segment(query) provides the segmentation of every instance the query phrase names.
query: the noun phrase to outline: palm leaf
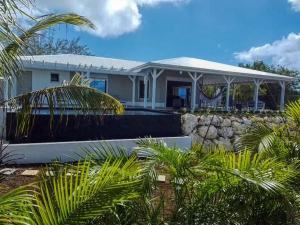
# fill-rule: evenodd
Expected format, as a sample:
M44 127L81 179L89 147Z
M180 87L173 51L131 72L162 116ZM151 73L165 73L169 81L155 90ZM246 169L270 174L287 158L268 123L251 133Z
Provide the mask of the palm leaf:
M264 123L256 122L256 123L249 127L245 133L239 138L236 141L236 148L240 151L246 149L248 149L256 152L261 151L270 147L273 143L275 134L273 129L269 127L265 124Z
M53 225L66 224L86 224L107 214L118 204L123 204L138 197L142 182L139 167L135 158L131 158L124 164L119 160L110 161L110 158L100 167L91 167L91 162L85 161L72 168L72 173L70 174L67 167L57 177L45 178L45 181L40 184L39 193L35 197L33 201L32 216L33 224Z
M294 123L296 128L299 128L300 124L300 99L297 100L297 101L289 103L286 108L285 114L289 120L293 122Z
M106 113L114 113L119 114L123 112L123 105L118 100L107 94L79 83L78 84L80 75L77 74L73 80L68 84L60 86L48 88L20 95L2 103L2 105L8 105L8 109L17 112L17 130L16 135L17 137L26 135L30 132L30 128L33 126L35 115L39 114L41 109L46 107L49 111L50 118L49 127L50 131L52 130L52 126L54 122L54 117L56 114L60 115L60 121L62 121L63 115L67 116L67 111L71 109L75 114L100 116Z
M30 224L33 222L28 216L26 211L26 207L31 204L32 199L34 195L34 193L31 189L34 187L24 186L26 187L21 187L14 190L6 194L0 196L0 224Z
M19 71L21 67L21 62L19 56L22 55L25 50L26 52L26 44L28 40L36 36L41 31L61 23L65 23L79 26L88 27L93 29L94 25L87 19L79 15L70 13L71 14L53 14L42 17L37 20L36 24L29 29L21 32L21 35L17 36L12 32L7 31L7 32L3 34L7 34L5 43L7 43L4 47L2 51L0 51L0 56L1 62L0 66L1 70L1 75L11 77L18 75Z

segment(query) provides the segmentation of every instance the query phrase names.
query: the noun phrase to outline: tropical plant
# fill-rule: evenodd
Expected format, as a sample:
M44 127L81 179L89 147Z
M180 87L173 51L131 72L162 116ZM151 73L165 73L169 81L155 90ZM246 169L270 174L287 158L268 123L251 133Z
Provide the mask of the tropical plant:
M91 115L95 115L100 117L106 113L112 113L121 114L123 111L123 106L118 100L107 94L99 91L93 88L89 87L89 80L84 78L80 74L75 74L71 81L58 86L43 89L23 94L2 102L1 106L7 106L9 110L13 110L17 115L15 123L17 127L15 135L18 137L22 137L28 135L35 121L34 121L36 114L40 113L40 108L44 107L49 108L49 114L50 118L49 123L49 130L51 133L55 114L59 114L60 119L59 120L61 126L63 121L67 124L67 115L65 112L71 109L73 113L87 116Z
M50 166L42 172L41 180L34 185L16 190L0 197L0 220L1 224L39 224L43 225L74 224L98 224L106 215L112 215L116 206L123 205L127 202L138 198L140 194L143 180L143 171L134 155L125 162L119 159L114 160L109 158L99 167L94 165L91 161L81 161L74 165Z
M295 222L298 211L298 198L292 184L297 178L298 173L296 165L277 160L276 158L265 158L258 153L253 154L249 151L244 151L237 154L220 149L204 152L201 147L197 146L191 151L185 152L176 148L169 148L163 143L158 143L146 141L140 141L138 151L148 154L147 160L153 167L162 166L167 174L171 175L170 180L172 187L172 195L164 198L168 203L173 205L173 209L169 217L170 224L286 224Z
M123 107L117 100L106 94L99 92L87 86L87 82L83 83L78 83L81 79L78 75L67 85L62 85L57 87L34 91L20 95L8 100L1 102L0 105L1 106L17 112L17 136L26 136L31 129L35 116L31 114L37 113L39 107L49 107L50 121L49 127L51 131L53 121L54 113L60 113L61 120L67 107L72 107L74 112L85 114L91 113L96 114L103 114L109 110L114 113L122 113ZM17 77L23 75L20 72L22 68L22 62L20 58L26 51L28 41L37 36L43 30L61 23L94 28L93 24L85 18L75 14L52 14L37 18L32 18L27 15L24 10L19 9L21 3L25 8L29 6L30 2L23 0L18 1L6 0L0 4L0 10L3 14L2 21L0 24L0 43L2 47L0 51L0 77L4 78L10 82ZM25 30L18 23L17 19L20 14L29 18L34 25L30 28Z
M299 71L286 68L286 67L278 65L268 65L262 61L255 61L250 64L246 64L240 63L239 66L251 69L272 73L284 75L293 77L297 78L299 75ZM280 99L280 92L277 91L281 88L278 83L270 83L268 84L262 84L260 88L260 99L265 102L268 108L274 109L278 109L279 107L278 103ZM254 89L252 84L237 84L235 87L235 93L237 97L240 101L249 101L253 95L253 91ZM294 82L286 85L286 102L291 102L296 100L300 97L298 87L297 89L298 82Z
M286 110L280 119L285 123L275 124L267 124L263 122L257 122L250 126L246 132L237 141L236 145L239 150L248 149L255 152L259 152L267 157L275 157L282 160L289 162L295 161L299 161L300 157L300 149L299 151L300 140L299 136L300 132L300 99L296 101L291 103L286 106Z

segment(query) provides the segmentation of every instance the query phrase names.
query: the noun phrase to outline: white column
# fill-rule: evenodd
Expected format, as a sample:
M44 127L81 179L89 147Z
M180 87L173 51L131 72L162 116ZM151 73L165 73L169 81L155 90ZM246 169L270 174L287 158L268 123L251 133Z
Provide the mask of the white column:
M164 70L160 70L158 73L157 69L153 69L151 72L153 82L152 80L152 109L155 109L156 105L156 82L158 77L162 74Z
M285 88L286 86L285 81L279 81L280 87L281 85L281 89L280 104L280 111L284 111L285 99Z
M147 108L147 104L148 98L147 93L148 95L148 75L145 75L144 78L144 108Z
M3 83L3 96L4 100L8 100L8 95L9 87L8 89L9 84L9 80L8 79L10 78L4 78Z
M255 101L254 106L254 112L258 111L258 102L259 90L261 83L262 85L263 80L255 79L254 80L255 87L254 92L254 103Z
M11 95L11 97L15 97L17 94L17 80L16 76L13 76L12 79Z
M132 82L132 106L135 106L135 100L136 96L135 98L136 88L136 76L128 76L129 78Z
M202 74L200 74L196 72L190 73L192 72L188 72L189 75L192 79L193 80L192 85L192 98L191 111L194 112L196 107L196 97L197 83L199 79L204 75Z
M225 109L226 111L230 111L229 105L230 101L230 91L232 82L236 79L234 77L224 76L224 78L227 84L226 97L226 102Z

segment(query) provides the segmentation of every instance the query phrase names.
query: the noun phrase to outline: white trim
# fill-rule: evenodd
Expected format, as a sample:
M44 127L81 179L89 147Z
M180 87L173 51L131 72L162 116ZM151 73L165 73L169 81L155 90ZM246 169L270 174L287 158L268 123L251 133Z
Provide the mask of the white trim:
M285 81L279 81L279 84L281 88L280 101L280 111L283 112L285 107L285 95L286 85Z
M199 80L199 79L203 77L203 74L200 74L196 72L190 73L192 72L188 72L188 74L192 80L192 97L191 102L192 100L191 105L191 111L194 112L196 108L196 100L197 84Z
M149 62L131 69L131 71L144 70L151 68L163 69L170 70L181 71L190 72L194 72L206 74L212 74L221 76L225 75L230 76L235 76L243 78L252 78L276 80L283 80L291 82L296 80L295 79L295 78L282 75L263 72L244 68L241 68L248 72L240 72L239 72L219 70L217 68L209 69L200 68L187 66L181 66L177 65L165 64L154 62ZM232 66L230 65L222 64L226 66ZM248 71L250 70L252 73ZM254 73L256 72L257 74Z
M230 97L231 85L234 81L237 78L233 77L232 77L224 75L223 77L226 82L227 85L226 96L225 110L228 111L230 111L229 105L230 101Z
M156 95L156 90L157 80L160 75L165 71L163 70L157 71L157 69L153 69L150 74L151 74L152 78L152 95L151 99L152 103L151 108L154 109L155 109Z
M165 103L163 102L156 102L155 106L158 108L165 108ZM135 102L134 108L135 107L142 107L144 106L144 102L139 101ZM133 107L131 106L133 106L131 101L126 101L123 103L127 106ZM151 107L152 105L152 103L151 102L147 102L147 107Z
M254 108L254 112L258 111L258 104L259 90L261 85L264 81L260 79L255 79L253 80L255 85L254 92L254 100L255 102L254 105L255 103Z
M136 79L137 81L136 76L129 76L127 77L131 80L132 86L132 94L131 98L132 96L132 100L131 103L132 101L132 106L134 106L136 101Z

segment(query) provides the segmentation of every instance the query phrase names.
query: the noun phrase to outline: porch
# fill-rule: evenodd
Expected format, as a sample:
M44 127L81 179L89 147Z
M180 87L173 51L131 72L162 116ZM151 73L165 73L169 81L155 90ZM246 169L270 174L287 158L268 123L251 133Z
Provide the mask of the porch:
M230 111L236 108L240 109L244 108L248 108L248 110L257 111L264 109L264 102L259 101L259 91L262 84L273 83L278 83L280 87L280 103L279 101L280 109L283 112L285 103L285 89L287 84L294 81L296 78L238 67L218 63L192 58L175 58L147 63L143 65L134 68L130 71L140 74L139 75L143 74L142 83L138 83L138 90L136 87L136 76L129 76L132 84L132 101L125 104L129 107L133 107L141 106L141 102L136 102L136 94L143 97L143 107L155 109L159 108L170 109L188 108L192 111L201 108L214 108L223 111ZM253 100L243 104L235 104L232 97L232 87L236 84L254 84ZM211 98L205 95L202 88L208 85L213 85L218 87L213 97Z

